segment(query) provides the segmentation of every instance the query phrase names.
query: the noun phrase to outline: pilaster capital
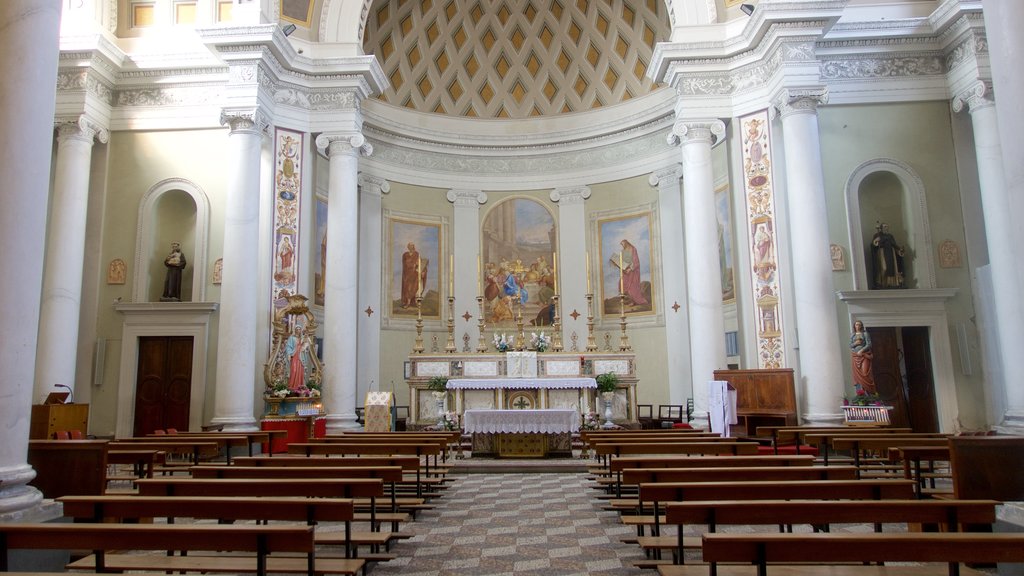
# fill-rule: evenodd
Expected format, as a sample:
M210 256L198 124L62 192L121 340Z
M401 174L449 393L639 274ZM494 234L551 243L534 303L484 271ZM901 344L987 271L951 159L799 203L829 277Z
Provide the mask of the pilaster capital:
M797 88L786 88L780 91L772 100L773 106L783 118L792 114L816 114L818 106L828 103L828 87L823 87Z
M717 140L725 134L725 123L719 119L699 119L695 120L677 119L673 125L672 129L667 138L667 143L671 146L682 144L704 143L709 146L714 144Z
M649 184L653 187L657 187L660 189L665 187L674 185L678 187L680 181L683 176L682 166L679 164L672 164L674 165L652 172L649 176Z
M480 190L460 189L451 189L446 194L447 200L457 206L466 207L477 207L480 205L485 204L488 199L487 194Z
M390 183L384 178L361 173L358 173L358 185L362 194L373 195L379 197L390 192Z
M589 186L576 186L572 187L562 187L553 189L549 195L551 201L564 205L581 204L591 196L591 190Z
M315 141L318 151L329 158L334 155L370 156L373 151L373 147L360 132L343 132L345 133L320 134Z
M71 139L85 141L91 145L94 139L102 143L107 143L109 139L109 130L101 125L99 122L85 114L75 116L60 116L55 118L55 125L58 135L58 142Z
M991 82L978 80L954 96L952 103L952 107L955 112L959 113L966 107L970 113L993 106L995 105L993 88Z
M262 135L266 134L269 127L269 121L265 114L258 108L226 108L221 110L220 119L220 124L228 126L232 134L237 133L246 133L258 135Z

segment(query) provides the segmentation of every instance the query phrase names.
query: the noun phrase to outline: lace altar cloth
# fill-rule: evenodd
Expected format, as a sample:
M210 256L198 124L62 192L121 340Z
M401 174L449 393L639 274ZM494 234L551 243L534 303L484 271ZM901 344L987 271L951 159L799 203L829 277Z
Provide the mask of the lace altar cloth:
M558 378L484 378L476 379L470 378L450 379L447 385L448 389L471 389L476 390L503 389L567 389L596 388L596 382L594 378L562 377Z
M543 433L554 434L575 432L579 427L579 413L573 409L511 410L478 410L472 409L465 411L463 415L465 431L467 434L482 433Z

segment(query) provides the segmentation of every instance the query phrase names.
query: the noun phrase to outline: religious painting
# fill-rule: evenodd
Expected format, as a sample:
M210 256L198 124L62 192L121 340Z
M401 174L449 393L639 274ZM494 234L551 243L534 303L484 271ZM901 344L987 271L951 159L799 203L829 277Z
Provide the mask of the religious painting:
M520 316L525 326L547 326L552 324L554 315L552 297L555 293L557 230L554 216L547 206L532 198L514 197L498 203L483 217L478 289L484 297L486 321L489 330L496 333L514 328Z
M288 298L296 294L298 285L300 244L300 205L301 198L303 135L297 132L276 128L274 140L275 171L274 176L273 241L271 274L272 284L271 294L272 302L272 312L276 314L285 308Z
M312 19L313 4L313 0L281 0L280 5L280 17L284 20L309 27Z
M718 245L723 302L730 302L735 300L735 288L732 237L732 218L730 208L729 189L727 185L716 189L715 195L717 222Z
M107 284L112 285L122 285L126 283L126 264L124 260L119 258L115 258L109 264L107 274Z
M436 223L399 219L389 219L389 296L391 303L391 316L415 319L417 315L417 295L422 298L420 314L425 318L440 318L441 301L440 297L441 227Z
M597 221L600 247L599 284L602 315L617 316L624 310L627 315L646 315L654 313L654 285L652 281L651 251L651 212Z
M315 220L316 232L314 238L316 242L314 258L314 305L324 306L325 282L325 276L327 261L326 251L327 247L327 202L317 197L315 211Z

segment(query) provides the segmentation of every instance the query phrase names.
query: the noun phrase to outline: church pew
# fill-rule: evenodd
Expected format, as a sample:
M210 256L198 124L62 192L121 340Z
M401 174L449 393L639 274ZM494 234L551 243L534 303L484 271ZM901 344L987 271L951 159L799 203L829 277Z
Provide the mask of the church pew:
M803 434L803 441L810 445L815 446L825 465L830 464L830 452L835 438L850 437L869 438L873 437L898 438L922 438L949 437L945 434L931 433L886 433L872 432L864 433L854 427L843 431L831 432L816 432Z
M776 574L793 574L790 564L814 562L819 563L856 562L920 562L947 563L942 569L932 566L932 570L918 573L955 576L967 572L961 570L959 563L1024 562L1024 533L983 534L979 533L883 533L857 534L822 533L814 534L716 534L704 534L702 546L703 559L710 564L701 572L716 576L719 562L731 562L755 564L757 576L767 576L769 569ZM851 567L833 567L826 573L837 576L848 574L860 575L865 573L861 566ZM666 576L682 575L689 572L661 572ZM911 573L901 565L901 573Z
M308 439L308 443L355 444L377 444L406 445L422 445L437 444L440 450L434 457L434 467L439 467L439 458L446 462L450 448L447 435L396 437L382 437L371 434L363 435L328 436Z
M991 498L1009 501L1024 500L1024 476L1020 472L1020 463L1024 457L1024 437L999 436L993 437L965 437L950 438L949 442L954 494L958 498Z
M313 442L309 443L290 443L288 450L290 454L309 456L373 456L396 455L413 455L421 458L424 464L423 473L425 477L431 477L430 456L434 457L436 463L437 456L441 454L442 448L437 442L430 442L406 444L392 443L360 443ZM418 492L416 496L420 496L423 492Z
M920 500L880 500L874 501L852 500L768 500L757 502L755 507L748 501L715 501L671 502L666 504L666 523L677 526L673 556L675 563L682 563L684 548L694 547L694 537L683 538L686 525L706 525L712 534L721 525L739 525L772 526L806 524L827 532L830 524L847 523L859 523L874 524L878 532L882 523L916 525L939 525L943 531L958 532L963 525L990 525L995 522L997 501L991 500L924 501ZM665 546L665 538L638 538L641 546Z
M43 523L39 524L0 524L0 571L8 570L9 552L14 549L91 550L93 554L69 564L69 568L82 568L99 572L128 570L251 573L264 576L269 572L319 574L354 574L366 564L363 559L316 558L313 528L307 526L213 525L95 524ZM220 552L218 556L194 556L159 554L110 553L114 551L199 551ZM275 553L299 553L303 556L279 557ZM246 552L248 555L228 555L223 552Z
M606 468L610 468L610 463L620 456L645 455L715 455L757 455L757 443L743 442L730 442L676 441L674 442L603 442L594 444L593 448L599 459L603 458Z
M118 439L108 442L107 450L154 450L166 452L168 460L163 468L158 468L158 471L171 472L181 469L190 465L198 465L205 459L217 458L226 444L222 441L203 439L194 439L190 437L176 438L166 436L166 440L162 438L143 438L127 440ZM182 459L184 463L179 465L169 460L173 455Z
M889 456L891 461L902 463L904 478L916 480L915 489L919 499L925 497L924 491L926 482L930 480L931 488L935 489L935 481L936 477L952 478L951 473L942 473L937 471L935 462L945 462L949 463L951 459L949 445L944 446L897 446L889 448ZM927 463L927 473L921 465Z
M806 434L838 432L836 433L851 432L870 434L912 433L912 429L903 427L897 428L885 426L873 427L860 427L854 428L850 426L821 427L805 426L757 426L756 431L757 436L769 438L775 454L779 453L779 448L785 446L793 446L793 453L800 454L801 447L806 447L804 436Z
M315 540L318 545L342 545L346 558L357 557L358 546L369 546L375 551L382 545L386 546L397 536L391 532L354 532L351 525L355 518L353 501L349 499L278 497L206 497L128 496L66 497L57 500L63 505L63 515L78 522L135 522L155 518L165 518L170 523L182 518L218 520L229 523L242 520L263 522L275 521L305 522L311 525L327 522L343 523L343 530L340 536L333 532L317 532ZM376 556L375 561L390 559Z
M888 452L890 448L901 446L948 446L948 436L942 435L897 435L853 435L833 436L830 440L830 447L833 452L849 452L853 459L853 465L861 469L868 464L867 453L876 453L881 458L888 460ZM883 465L883 469L889 467Z
M629 456L617 458L610 462L606 472L609 476L597 478L598 485L606 487L621 482L621 474L625 469L634 468L692 468L715 467L753 467L776 466L811 466L814 462L814 457L809 455L764 455L748 456L715 455L696 458L689 456Z
M268 431L233 431L229 432L213 431L202 431L198 432L188 431L177 431L170 434L149 434L145 436L148 438L167 438L168 436L198 438L225 436L229 437L234 436L243 436L247 438L246 449L248 456L253 456L252 446L255 444L269 444L272 434Z

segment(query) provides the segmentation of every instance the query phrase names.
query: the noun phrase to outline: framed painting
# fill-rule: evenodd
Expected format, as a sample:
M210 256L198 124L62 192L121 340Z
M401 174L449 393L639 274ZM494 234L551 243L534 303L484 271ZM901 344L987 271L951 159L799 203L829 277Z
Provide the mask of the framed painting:
M421 311L423 318L440 319L441 304L440 295L441 264L441 227L440 223L393 218L389 220L388 240L388 289L390 317L415 319L417 315L417 295L422 296Z
M654 313L655 284L652 280L652 249L651 236L653 212L647 211L642 213L622 216L597 221L598 238L600 253L599 280L601 311L603 316L617 316L624 310L627 315L648 315Z
M734 259L732 241L732 223L730 207L729 189L727 184L716 189L715 196L718 237L718 245L723 302L731 302L735 300Z
M315 259L313 267L314 271L314 305L324 306L325 282L325 275L327 263L326 249L327 245L327 218L328 204L324 199L317 197L315 211L315 222L316 230L314 238L315 244L314 255Z

